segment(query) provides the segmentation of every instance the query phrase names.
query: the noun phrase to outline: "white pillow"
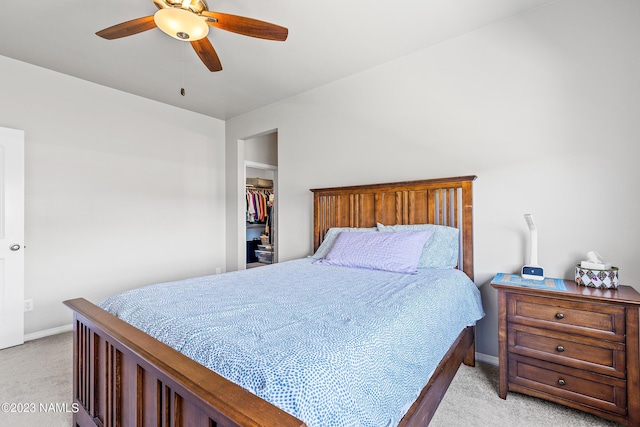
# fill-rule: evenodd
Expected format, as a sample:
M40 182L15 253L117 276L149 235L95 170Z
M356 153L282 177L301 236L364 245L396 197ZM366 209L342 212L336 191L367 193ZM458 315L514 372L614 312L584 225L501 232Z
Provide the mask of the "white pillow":
M430 224L407 224L388 226L378 223L377 226L379 232L393 232L413 230L432 230L433 234L432 238L428 240L424 247L420 260L418 264L418 268L425 269L451 269L457 266L459 258L459 229L454 227Z

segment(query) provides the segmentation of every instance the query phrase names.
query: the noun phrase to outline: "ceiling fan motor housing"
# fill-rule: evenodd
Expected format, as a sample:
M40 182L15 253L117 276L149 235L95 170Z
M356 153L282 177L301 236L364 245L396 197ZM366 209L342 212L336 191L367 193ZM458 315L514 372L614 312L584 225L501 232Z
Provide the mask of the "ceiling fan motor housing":
M171 8L182 8L184 2L181 0L153 0L158 9ZM205 0L191 0L188 5L188 9L197 14L200 14L204 11L208 11L209 9L207 4Z

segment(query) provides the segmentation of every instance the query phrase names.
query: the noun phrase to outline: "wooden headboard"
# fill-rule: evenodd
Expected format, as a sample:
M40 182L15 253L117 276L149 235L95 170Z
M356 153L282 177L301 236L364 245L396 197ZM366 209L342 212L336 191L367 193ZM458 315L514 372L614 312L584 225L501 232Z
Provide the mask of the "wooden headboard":
M477 176L456 177L367 185L318 189L310 189L314 194L314 251L318 248L329 228L334 227L375 227L378 222L385 225L406 224L420 224L427 223L455 227L460 229L460 250L458 267L462 266L462 270L473 280L473 211L472 184Z

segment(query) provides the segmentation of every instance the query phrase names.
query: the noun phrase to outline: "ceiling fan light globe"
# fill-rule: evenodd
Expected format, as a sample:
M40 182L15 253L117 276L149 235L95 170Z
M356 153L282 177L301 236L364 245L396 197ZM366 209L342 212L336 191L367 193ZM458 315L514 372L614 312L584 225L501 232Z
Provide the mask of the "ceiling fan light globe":
M184 41L194 41L202 39L208 35L209 27L205 21L198 15L188 10L173 7L158 10L154 15L154 20L158 28L173 38Z

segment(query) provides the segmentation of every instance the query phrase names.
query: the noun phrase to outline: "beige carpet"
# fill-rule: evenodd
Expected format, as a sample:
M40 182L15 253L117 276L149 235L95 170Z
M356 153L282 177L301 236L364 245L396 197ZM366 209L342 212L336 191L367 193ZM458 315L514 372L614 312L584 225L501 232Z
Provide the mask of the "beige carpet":
M0 350L0 404L9 403L11 409L23 412L5 413L5 404L0 412L0 426L12 426L29 427L34 426L67 427L72 425L72 337L71 332L28 342L21 346ZM430 427L547 427L612 427L618 424L549 402L511 392L504 401L498 397L498 367L479 363L476 368L461 367L431 423Z
M589 427L605 427L622 426L619 424L560 405L517 393L508 393L506 400L498 398L499 382L499 376L498 367L479 362L475 368L461 366L430 424L430 427Z
M72 425L72 333L68 332L27 342L20 346L0 350L0 421L0 426L11 426L28 427L35 426L68 427Z

